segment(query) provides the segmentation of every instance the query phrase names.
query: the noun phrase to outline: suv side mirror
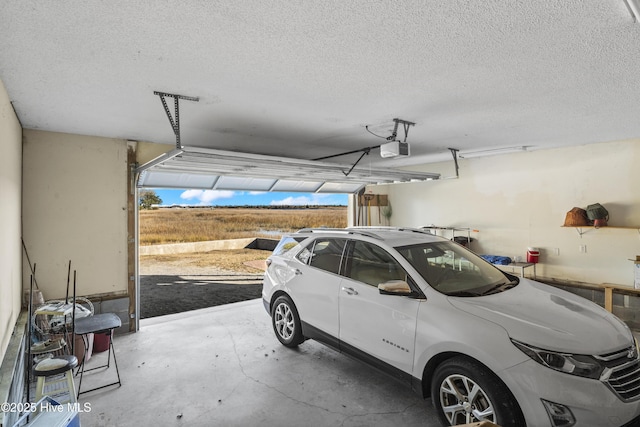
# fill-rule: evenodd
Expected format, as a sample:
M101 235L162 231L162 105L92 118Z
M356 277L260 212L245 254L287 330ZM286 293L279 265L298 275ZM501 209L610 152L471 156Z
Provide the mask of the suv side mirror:
M378 287L380 294L387 295L393 295L412 296L413 292L409 285L406 281L400 280L391 280L379 284Z

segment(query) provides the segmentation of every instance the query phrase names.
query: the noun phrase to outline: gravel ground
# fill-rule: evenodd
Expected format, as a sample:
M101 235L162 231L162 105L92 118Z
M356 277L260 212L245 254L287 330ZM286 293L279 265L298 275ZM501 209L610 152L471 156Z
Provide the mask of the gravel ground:
M162 262L147 260L143 258L140 262L140 302L142 319L187 311L257 298L261 295L263 273L257 269L255 274L241 273L209 266L205 267L186 265L178 260Z

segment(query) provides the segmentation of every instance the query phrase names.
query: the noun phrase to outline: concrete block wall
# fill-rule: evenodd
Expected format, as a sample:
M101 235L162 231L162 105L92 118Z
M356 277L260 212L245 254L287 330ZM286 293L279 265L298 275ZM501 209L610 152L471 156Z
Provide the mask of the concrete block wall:
M129 323L132 321L129 317L129 297L124 297L122 298L112 299L93 302L94 308L94 314L113 313L119 316L122 323L121 327L116 329L114 333L119 334L129 332Z
M636 331L640 331L640 295L629 295L618 293L613 293L613 304L612 312L623 321L632 329ZM563 285L554 283L553 286L567 291L585 298L603 307L605 306L605 298L603 289L590 289Z
M629 327L635 330L640 330L640 296L631 295L613 294L613 313L623 320L629 325Z

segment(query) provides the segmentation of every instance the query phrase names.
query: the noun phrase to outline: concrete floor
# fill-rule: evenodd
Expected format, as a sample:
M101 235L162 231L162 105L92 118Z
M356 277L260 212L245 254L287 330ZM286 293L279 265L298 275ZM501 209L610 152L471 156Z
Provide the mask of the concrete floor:
M406 387L376 370L313 341L306 341L296 350L286 348L277 341L271 328L270 320L259 299L143 320L139 333L115 336L114 342L122 383L122 387L112 387L84 394L80 398L80 404L89 404L91 410L80 415L82 427L131 426L319 426L440 426L429 400L423 400ZM115 371L112 366L108 371L96 371L85 374L82 389L114 381ZM99 366L107 356L106 352L93 355L86 367Z

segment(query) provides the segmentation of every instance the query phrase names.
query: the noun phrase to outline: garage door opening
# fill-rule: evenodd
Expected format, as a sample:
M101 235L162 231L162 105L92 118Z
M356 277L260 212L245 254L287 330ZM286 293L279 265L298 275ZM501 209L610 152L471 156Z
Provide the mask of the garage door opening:
M234 205L233 201L245 201L242 194L227 199L225 205L180 205L173 203L166 191L157 189L161 201L150 209L139 209L139 312L142 319L259 298L261 294L262 278L265 266L264 261L270 254L282 233L308 227L328 226L341 228L347 225L347 203L327 205L285 205L280 203L248 206L244 204ZM272 193L269 199L277 201L288 200L292 196L285 193ZM346 200L343 194L336 199L326 198L324 200ZM298 195L296 201L304 201L307 196ZM181 195L191 190L180 190Z
M322 161L287 158L247 153L243 153L198 147L178 147L134 169L136 193L149 189L175 190L188 189L201 195L217 192L242 192L254 195L266 193L273 194L288 192L297 196L290 196L294 201L301 193L318 197L331 194L354 195L370 184L422 181L439 179L440 174L393 169L349 166ZM135 276L135 330L139 329L139 321L141 317L141 267L137 264ZM300 210L291 215L295 223L284 230L318 226L336 226L325 222L300 222ZM344 206L343 222L337 226L343 227L349 222L356 224L355 203L349 203L349 208ZM168 309L175 309L178 303L186 294L173 295L166 304ZM272 229L262 227L262 231L271 235L262 237L278 239L278 233ZM143 245L141 232L136 235L136 256ZM268 212L277 210L272 206L260 212L259 220L266 218ZM136 213L136 230L140 230L143 219ZM209 282L201 281L193 284L203 290ZM206 221L201 221L190 230L201 230ZM201 207L192 211L204 217L206 210ZM176 275L176 284L184 284L184 276ZM179 211L192 209L176 206L173 215ZM245 226L259 221L241 221ZM234 217L240 218L239 211L234 211ZM249 237L261 237L255 234ZM181 256L181 261L187 257ZM195 277L202 279L203 275Z

